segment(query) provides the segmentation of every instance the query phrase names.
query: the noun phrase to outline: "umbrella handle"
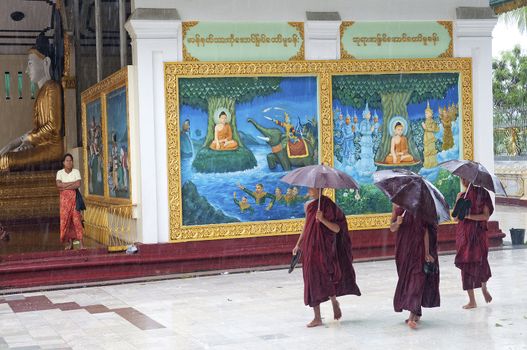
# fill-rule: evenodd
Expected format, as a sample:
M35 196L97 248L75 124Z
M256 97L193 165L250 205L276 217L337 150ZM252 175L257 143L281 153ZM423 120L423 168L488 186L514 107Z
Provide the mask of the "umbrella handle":
M466 191L463 199L466 199L467 196L469 191L472 184L473 183L469 183L469 185Z
M323 189L319 188L319 192L318 205L318 210L320 210L320 205L321 199L320 201L321 194L321 190Z

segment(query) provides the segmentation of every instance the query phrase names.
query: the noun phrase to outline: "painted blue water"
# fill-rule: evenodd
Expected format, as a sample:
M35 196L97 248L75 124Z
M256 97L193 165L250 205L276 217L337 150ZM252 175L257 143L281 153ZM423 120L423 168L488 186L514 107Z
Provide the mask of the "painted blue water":
M299 200L296 204L289 206L276 202L270 210L265 210L269 200L263 205L256 204L254 199L242 191L238 186L239 183L254 192L256 183L262 183L266 192L273 194L278 186L284 195L289 185L279 180L287 173L279 167L274 172L268 169L266 156L270 151L269 146L253 146L248 148L253 152L257 162L257 167L248 170L228 173L214 173L210 174L196 173L191 169L192 159L181 159L182 184L190 180L195 184L200 195L205 197L215 208L222 210L225 214L238 219L243 222L304 218L303 200ZM247 212L243 213L233 200L234 191L238 200L241 200L242 196L246 196L254 210L254 214ZM307 195L307 189L299 187L299 197Z

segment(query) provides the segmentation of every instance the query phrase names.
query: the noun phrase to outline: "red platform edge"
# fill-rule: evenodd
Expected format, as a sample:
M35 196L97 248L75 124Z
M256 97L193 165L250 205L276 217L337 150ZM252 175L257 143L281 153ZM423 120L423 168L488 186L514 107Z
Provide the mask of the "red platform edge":
M527 207L527 200L518 198L504 197L498 197L497 195L496 200L496 204L504 205L509 206L518 206Z
M0 289L7 289L106 281L152 276L209 271L222 271L232 269L241 269L290 264L291 252L298 238L298 234L285 236L259 237L253 238L158 244L140 244L138 253L131 255L123 253L109 253L103 249L76 251L63 251L9 255L0 257ZM395 236L386 229L351 231L354 260L371 260L393 256L394 252ZM448 224L439 226L438 238L439 242L439 250L443 252L455 250L455 225ZM500 230L498 222L489 222L488 238L490 247L500 247L505 234Z

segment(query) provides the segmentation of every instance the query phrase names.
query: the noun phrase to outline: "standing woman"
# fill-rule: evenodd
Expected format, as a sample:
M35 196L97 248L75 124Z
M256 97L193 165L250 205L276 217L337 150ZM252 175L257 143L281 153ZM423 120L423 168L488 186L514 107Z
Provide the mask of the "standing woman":
M415 215L394 204L392 211L392 217L390 231L396 233L395 257L398 276L398 281L394 297L394 310L399 313L406 309L410 314L406 322L410 328L415 329L422 314L422 307L440 307L439 282L439 269L437 249L437 225L424 222L420 215ZM425 274L424 268L425 262L431 263L433 267L431 273Z
M328 197L320 195L319 189L309 188L308 193L312 200L305 203L306 220L303 230L293 251L295 256L300 248L302 252L304 288L304 303L314 309L314 319L306 326L312 328L323 324L320 312L320 304L331 299L335 320L342 318L342 313L336 297L351 294L361 296L359 288L356 283L355 271L352 265L353 259L352 254L351 241L348 230L346 218L341 209ZM318 208L320 200L320 210Z
M79 171L73 168L73 156L69 153L64 156L63 161L64 169L58 171L56 178L57 187L60 193L60 236L61 242L66 243L65 250L72 249L74 240L78 240L80 243L80 248L83 248L82 242L83 234L82 217L80 212L76 210L76 190L81 186L81 176Z
M456 228L456 250L455 265L461 270L463 290L467 291L469 299L469 303L462 307L465 309L477 308L474 292L474 288L481 288L484 298L487 303L491 302L492 298L485 284L491 276L490 266L488 262L488 253L487 222L492 214L494 209L490 195L486 189L472 185L467 180L462 178L462 183L468 190L466 198L471 201L471 205L470 210L463 220L458 221ZM464 192L458 194L458 199L465 195Z

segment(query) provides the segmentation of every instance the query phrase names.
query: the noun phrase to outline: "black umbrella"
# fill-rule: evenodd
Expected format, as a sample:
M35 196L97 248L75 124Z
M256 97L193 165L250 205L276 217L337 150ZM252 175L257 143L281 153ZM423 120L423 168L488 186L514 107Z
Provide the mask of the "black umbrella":
M426 221L430 223L438 223L450 221L450 216L449 207L443 196L435 186L421 176L410 171L396 169L398 170L386 170L375 172L373 176L374 184L389 197L391 201L414 215L419 215Z
M301 252L299 249L295 255L293 255L288 272L289 273L291 273L292 272L299 261L301 256Z
M468 181L473 185L482 187L497 194L503 195L507 196L505 189L498 177L491 173L482 165L480 163L468 160L451 160L438 164L442 167L454 174Z

